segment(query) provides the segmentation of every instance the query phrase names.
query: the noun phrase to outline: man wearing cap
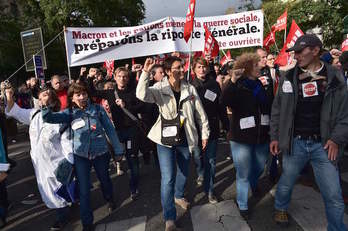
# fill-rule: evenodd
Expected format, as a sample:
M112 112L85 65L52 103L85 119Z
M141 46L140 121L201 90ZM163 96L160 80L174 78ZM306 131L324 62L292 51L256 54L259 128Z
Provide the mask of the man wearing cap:
M298 38L294 46L286 51L294 51L297 65L285 73L280 82L278 91L273 103L271 118L271 139L270 150L273 155L283 154L283 171L277 187L275 198L275 210L274 219L278 224L285 225L289 224L287 212L291 197L292 190L299 174L308 161L312 165L316 181L324 200L328 224L327 231L347 230L343 222L344 206L337 167L337 160L344 150L344 145L348 140L348 97L345 83L342 74L328 64L320 61L321 41L314 35L307 34Z

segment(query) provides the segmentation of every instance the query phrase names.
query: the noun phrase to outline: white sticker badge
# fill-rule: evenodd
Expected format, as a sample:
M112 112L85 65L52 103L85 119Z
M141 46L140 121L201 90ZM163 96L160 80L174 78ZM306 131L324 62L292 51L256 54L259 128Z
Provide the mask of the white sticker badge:
M266 76L262 76L258 78L261 82L263 86L265 86L269 84L268 79L268 77Z
M315 82L310 82L306 83L303 83L302 86L303 97L310 97L317 96L318 94L318 90L317 83Z
M128 140L127 143L127 148L129 151L132 147L131 140Z
M286 93L292 93L293 91L292 85L291 85L290 81L284 81L282 87L283 92Z
M178 131L177 130L177 126L167 126L169 127L164 127L162 131L162 136L165 137L171 137L176 136Z
M214 102L217 96L217 94L212 91L211 91L208 89L207 89L204 95L204 99L205 98L213 102Z
M81 118L80 118L73 120L71 123L71 128L74 130L76 130L85 126L86 125L85 121Z
M270 123L270 119L269 115L261 114L261 125L263 125L268 126Z
M244 129L251 128L256 126L254 116L250 116L252 117L248 117L240 119L240 126L242 130Z

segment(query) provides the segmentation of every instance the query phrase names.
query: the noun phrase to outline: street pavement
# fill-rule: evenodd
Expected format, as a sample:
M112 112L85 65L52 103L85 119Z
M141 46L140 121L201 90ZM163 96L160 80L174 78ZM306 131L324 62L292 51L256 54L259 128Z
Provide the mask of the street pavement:
M190 211L185 211L177 207L178 216L177 225L185 231L227 231L232 230L275 231L282 230L272 220L275 186L266 175L261 178L259 184L261 191L261 196L255 198L250 195L249 206L251 213L250 219L246 223L239 215L238 210L234 202L236 196L235 173L232 160L227 160L230 150L227 142L220 140L218 148L216 173L215 192L220 202L215 205L208 204L207 198L203 192L203 186L196 186L196 175L193 161L191 161L191 172L186 189L186 196L192 205ZM160 231L164 230L160 197L160 173L158 168L152 160L150 165L144 165L141 157L140 198L134 202L130 198L127 175L117 176L114 166L110 164L110 173L113 183L114 195L117 206L116 210L109 214L96 177L93 170L92 174L93 186L91 190L91 202L94 213L94 219L97 231ZM17 161L17 166L8 177L8 189L10 204L8 224L3 230L21 231L26 230L48 230L55 220L55 211L46 207L42 201L39 193L29 153L29 142L25 127L21 127L15 143L10 142L9 151L9 156ZM307 180L313 176L300 179L294 190L291 205L289 209L290 217L290 226L284 229L288 231L317 231L326 230L326 221L323 201L316 185ZM81 230L81 225L79 219L79 207L77 203L70 208L70 222L64 230L74 231ZM348 192L348 169L347 165L348 157L344 156L342 165L343 191ZM123 170L127 171L127 163L123 161L122 166ZM345 214L345 223L348 224L348 218Z

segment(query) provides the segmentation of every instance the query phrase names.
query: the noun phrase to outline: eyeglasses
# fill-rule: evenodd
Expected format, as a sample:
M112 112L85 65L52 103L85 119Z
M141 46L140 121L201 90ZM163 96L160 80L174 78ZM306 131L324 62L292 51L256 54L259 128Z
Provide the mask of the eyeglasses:
M184 70L184 67L183 66L180 66L171 68L172 70L176 70L181 71L179 70Z

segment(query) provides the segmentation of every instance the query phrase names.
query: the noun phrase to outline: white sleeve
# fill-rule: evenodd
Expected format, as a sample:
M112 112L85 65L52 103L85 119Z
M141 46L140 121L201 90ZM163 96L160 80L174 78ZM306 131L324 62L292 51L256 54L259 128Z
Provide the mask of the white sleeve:
M37 111L37 109L26 109L20 108L15 102L11 110L9 112L6 107L5 112L5 114L10 117L12 117L16 119L22 123L25 124L29 125L31 121L31 116L33 112Z

